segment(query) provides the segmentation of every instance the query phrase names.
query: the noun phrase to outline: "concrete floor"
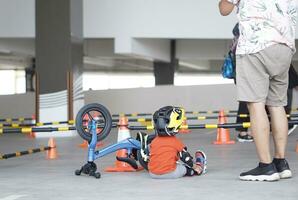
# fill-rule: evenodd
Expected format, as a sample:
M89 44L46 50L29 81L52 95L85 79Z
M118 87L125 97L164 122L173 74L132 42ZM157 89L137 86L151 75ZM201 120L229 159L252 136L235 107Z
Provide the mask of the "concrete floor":
M58 147L59 159L55 160L46 160L44 153L35 154L7 160L0 160L0 200L12 200L16 199L25 200L50 199L70 199L74 200L81 199L102 199L106 200L115 199L127 200L128 199L140 199L144 200L161 199L165 200L178 199L203 199L213 200L224 199L233 200L260 199L264 200L269 199L298 200L298 155L295 151L296 141L298 138L298 129L290 135L288 149L288 159L291 167L294 174L294 178L271 183L267 182L243 182L238 180L238 176L241 171L250 169L258 164L253 143L238 143L231 145L215 146L210 143L216 138L215 130L208 130L197 130L181 137L192 153L199 148L205 151L208 157L208 170L207 174L200 177L190 177L173 180L154 180L149 177L146 171L131 173L106 173L103 169L108 166L112 165L115 159L114 154L96 161L102 175L102 179L96 179L92 177L82 176L75 176L74 171L79 168L85 163L86 155L86 151L76 147L81 141L80 137L68 138L58 138L56 142ZM9 153L48 144L46 139L29 139L20 134L13 134L0 136L0 153ZM116 141L116 131L113 131L105 142L106 144ZM230 133L234 138L234 130Z

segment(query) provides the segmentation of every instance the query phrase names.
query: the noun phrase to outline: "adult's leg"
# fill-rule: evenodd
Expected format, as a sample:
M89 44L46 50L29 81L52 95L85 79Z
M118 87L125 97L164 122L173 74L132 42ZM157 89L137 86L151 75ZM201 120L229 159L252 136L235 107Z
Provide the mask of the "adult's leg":
M240 114L248 114L248 110L246 102L240 101L239 100L239 105L237 115L238 115L236 119L236 123L238 123L249 122L249 118L247 117L239 117ZM240 127L242 128L236 128L237 131L242 132L247 132L247 128Z
M293 89L288 89L287 92L287 106L284 107L286 112L286 114L291 114L292 104L293 93Z
M288 122L285 111L284 106L288 104L287 100L288 78L288 71L290 63L292 56L292 52L287 46L283 45L276 46L280 49L275 51L280 53L277 54L284 55L279 57L275 55L272 60L268 60L267 66L272 75L270 79L270 83L268 95L266 100L266 104L270 113L271 121L271 126L275 149L273 162L279 174L280 178L288 178L292 177L292 173L286 160L285 157L288 133ZM279 65L274 66L275 63ZM276 61L273 59L277 58Z
M249 117L245 117L241 116L240 118L240 115L247 115L249 114L247 106L247 103L243 101L239 101L239 105L237 115L236 123L243 123L248 122L250 121ZM238 131L237 140L240 142L253 142L253 138L249 132L248 134L248 128L240 127L235 130Z
M287 92L287 106L285 106L285 108L286 114L290 115L291 114L292 104L293 93L293 89L288 89ZM293 127L294 125L288 125L288 129L294 128Z
M250 103L247 103L250 115L251 127L252 132L254 139L256 147L257 153L261 163L265 163L268 164L272 161L270 153L270 143L269 136L270 132L269 131L270 129L269 122L265 108L265 104L261 102L256 103L252 102L248 102Z
M288 119L287 121L286 113L284 107L281 106L279 107L268 106L271 118L271 124L273 137L274 141L275 149L275 153L274 157L277 158L285 158L285 154L287 142L288 134Z

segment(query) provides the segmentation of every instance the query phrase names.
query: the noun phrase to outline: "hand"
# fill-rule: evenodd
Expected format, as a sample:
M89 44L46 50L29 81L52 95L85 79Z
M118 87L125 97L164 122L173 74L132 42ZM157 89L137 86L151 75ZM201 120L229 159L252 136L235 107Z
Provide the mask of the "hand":
M231 3L226 0L221 0L219 3L219 10L221 15L226 16L230 14L233 10L235 6L235 5Z

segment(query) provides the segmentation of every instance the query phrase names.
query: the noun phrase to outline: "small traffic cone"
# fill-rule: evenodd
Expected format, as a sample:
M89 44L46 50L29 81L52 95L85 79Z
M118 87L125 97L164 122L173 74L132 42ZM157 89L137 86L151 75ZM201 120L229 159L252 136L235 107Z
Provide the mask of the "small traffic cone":
M89 120L90 120L88 115L84 115L83 120L83 126L87 127L88 126ZM79 147L84 149L88 148L88 144L89 145L87 141L85 140L84 139L83 143L82 143L78 145ZM103 146L103 142L98 142L96 145L96 147L99 147ZM100 132L102 129L101 128L97 128L97 132ZM92 117L97 117L95 116L94 116Z
M98 143L97 141L96 147L98 148L104 146L104 142L103 141L99 141ZM100 133L102 130L102 128L97 128L97 132Z
M183 128L179 129L178 133L183 134L187 134L191 132L192 131L187 128L184 128L188 126L187 124L187 120L186 116L183 120L182 125L181 127Z
M144 168L135 169L128 164L128 163L116 160L115 165L115 166L108 167L104 170L107 172L133 172L138 171L143 169ZM126 117L120 117L118 125L119 126L118 133L118 138L117 140L118 142L126 139L131 137L130 134L128 127L128 118ZM116 152L116 157L123 157L127 158L128 154L126 149L121 149Z
M28 138L32 139L36 138L36 136L35 132L31 132L27 135L28 137ZM36 115L34 114L30 117L32 118L31 123L32 124L36 124Z
M36 123L36 115L34 114L30 117L32 118L31 123L34 124Z
M298 140L295 142L297 143L296 146L296 153L298 153Z
M84 149L88 148L88 143L85 139L81 144L78 145L79 147ZM101 147L105 144L101 141L97 143L96 146L97 147Z
M97 148L100 147L104 146L104 142L103 141L99 141L101 142L98 142L96 146Z
M219 145L226 144L235 144L235 142L236 141L230 140L230 134L229 129L219 128L217 130L217 140L212 142L214 143L213 144ZM221 110L219 113L218 122L219 120L218 124L225 124L227 121L226 116L225 118L224 110Z
M36 137L35 132L29 132L31 133L27 134L27 137L31 139L37 138Z
M89 119L89 117L86 113L83 117L83 125L84 127L88 127ZM88 148L88 144L87 140L84 140L83 143L82 143L78 145L79 147L84 149Z
M88 144L87 140L83 140L83 142L77 146L79 146L79 147L84 149L88 148Z
M47 151L47 159L57 159L58 155L57 154L56 144L54 138L50 138L48 142L48 146L52 148L51 149Z

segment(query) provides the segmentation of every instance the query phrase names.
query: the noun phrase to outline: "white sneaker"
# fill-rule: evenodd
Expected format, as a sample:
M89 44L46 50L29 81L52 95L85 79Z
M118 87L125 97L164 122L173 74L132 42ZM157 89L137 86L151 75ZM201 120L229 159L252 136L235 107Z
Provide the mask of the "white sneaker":
M288 135L290 135L297 127L297 125L295 125L290 129L288 131Z

